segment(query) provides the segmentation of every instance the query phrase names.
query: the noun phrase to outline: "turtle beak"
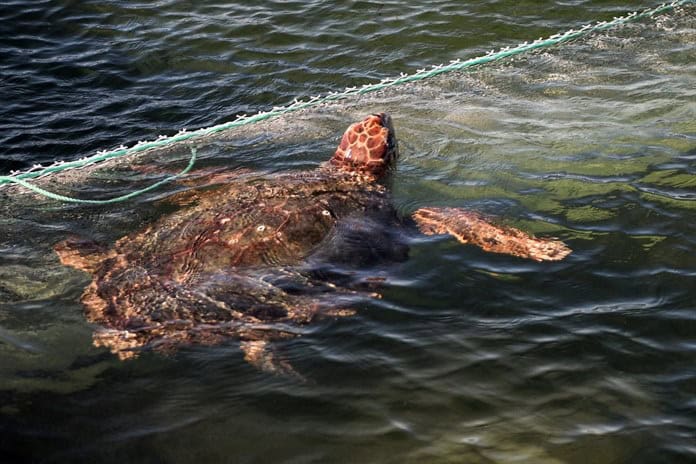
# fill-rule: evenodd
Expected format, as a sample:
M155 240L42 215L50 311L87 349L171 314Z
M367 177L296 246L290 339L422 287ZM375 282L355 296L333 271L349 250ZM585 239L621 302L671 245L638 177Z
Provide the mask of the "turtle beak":
M383 113L378 113L371 115L377 117L380 119L380 123L383 127L387 128L391 131L393 128L391 117L388 113L382 112Z
M395 131L392 122L392 117L387 113L383 112L372 115L379 118L381 126L388 130L387 143L387 152L385 155L385 160L388 165L393 165L398 157L398 148Z

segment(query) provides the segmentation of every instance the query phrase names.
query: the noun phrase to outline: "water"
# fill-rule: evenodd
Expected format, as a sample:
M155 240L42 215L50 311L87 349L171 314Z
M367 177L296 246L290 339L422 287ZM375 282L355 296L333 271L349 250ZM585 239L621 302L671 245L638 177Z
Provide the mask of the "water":
M58 204L12 188L0 191L0 455L8 462L260 462L675 463L696 461L696 363L695 217L696 153L696 10L690 9L464 74L455 74L256 125L200 143L200 166L244 167L269 172L311 168L327 157L346 125L371 111L386 110L393 115L403 154L393 184L394 203L404 215L425 204L475 208L536 234L560 236L576 251L564 263L540 264L487 254L438 237L416 240L408 262L366 270L386 279L382 299L362 303L355 317L321 322L280 347L306 382L261 373L245 362L237 344L187 348L172 356L148 354L126 363L91 345L91 330L77 301L89 278L58 263L50 245L73 233L110 243L164 213L160 199L184 187L171 185L126 204L90 208ZM556 32L595 19L604 19L653 3L618 2L442 2L240 2L236 3L10 2L0 7L0 64L4 104L0 110L1 156L6 170L91 154L93 150L223 121L307 95L319 94ZM131 170L127 163L113 163L103 168L68 172L42 181L47 188L82 197L109 198L151 183L160 175ZM177 171L187 162L188 147L179 145L132 161Z

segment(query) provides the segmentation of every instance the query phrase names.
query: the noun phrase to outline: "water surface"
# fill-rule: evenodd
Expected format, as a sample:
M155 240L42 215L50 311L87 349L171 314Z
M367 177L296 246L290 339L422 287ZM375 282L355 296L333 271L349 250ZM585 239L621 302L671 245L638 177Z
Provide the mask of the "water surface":
M71 233L110 243L167 212L160 199L184 187L173 184L127 203L101 207L67 206L8 187L0 192L0 455L20 462L259 462L676 463L696 460L696 342L696 212L696 27L694 6L683 11L465 73L452 74L233 131L197 143L203 166L243 167L269 172L312 168L328 157L346 125L372 111L388 110L394 118L402 155L393 183L394 204L405 215L423 205L467 206L534 233L560 237L576 251L563 263L541 264L485 253L444 238L423 238L412 244L408 262L366 270L386 279L382 299L363 302L355 317L323 321L280 347L307 382L266 374L245 363L237 344L185 348L171 357L148 352L127 363L91 345L92 328L83 318L79 297L90 278L59 264L50 246ZM17 2L2 8L2 85L9 102L0 112L2 157L11 168L90 154L95 149L224 121L305 95L317 94L530 39L637 8L635 2L483 2L262 2L255 3ZM162 175L131 170L130 162L178 171L186 164L190 147L182 144L132 160L57 175L40 181L47 188L79 197L109 198L148 184Z

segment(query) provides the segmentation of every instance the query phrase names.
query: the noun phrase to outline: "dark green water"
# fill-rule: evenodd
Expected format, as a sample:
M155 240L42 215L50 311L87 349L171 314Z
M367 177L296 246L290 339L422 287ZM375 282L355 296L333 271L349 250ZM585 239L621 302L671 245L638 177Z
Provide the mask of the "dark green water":
M89 277L59 265L50 245L73 233L110 243L163 213L157 200L180 188L174 185L115 207L86 207L58 204L13 188L0 188L0 461L5 462L256 462L611 463L696 463L696 8L692 8L463 74L448 75L226 133L199 143L200 165L228 166L273 171L311 168L328 157L346 125L372 111L392 113L403 153L393 186L394 202L405 215L423 205L454 205L480 210L537 234L559 236L575 250L563 263L539 264L484 253L443 238L423 238L412 245L409 262L364 271L385 278L384 299L364 302L355 317L321 322L281 347L307 383L261 373L245 362L235 341L216 347L189 347L170 357L149 353L126 363L91 345L92 327L85 322L78 300ZM35 163L91 155L94 150L221 122L308 95L316 95L527 40L652 5L626 1L438 2L137 2L12 1L0 5L0 170L23 169ZM153 182L153 176L131 171L126 162L62 174L40 182L50 189L82 197L112 197ZM189 147L179 146L134 161L176 170L186 163Z

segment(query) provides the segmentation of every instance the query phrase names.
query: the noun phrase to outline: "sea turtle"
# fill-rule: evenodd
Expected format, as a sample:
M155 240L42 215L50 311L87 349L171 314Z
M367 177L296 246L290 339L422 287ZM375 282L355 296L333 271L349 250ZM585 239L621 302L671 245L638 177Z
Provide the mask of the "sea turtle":
M54 245L62 263L92 274L93 280L81 296L88 320L98 325L94 338L95 344L108 347L122 359L135 356L143 347L165 352L183 344L216 344L230 337L238 337L246 360L267 371L292 371L267 342L296 335L299 327L323 315L338 316L351 315L355 295L371 295L369 290L353 284L345 273L331 272L332 265L363 267L387 261L405 259L408 251L404 236L410 223L425 234L449 234L461 242L473 244L485 250L541 261L563 259L571 250L559 240L534 238L517 229L497 226L480 214L458 208L427 207L418 209L409 217L400 217L392 205L384 181L398 157L397 141L389 114L373 114L347 128L332 158L314 170L276 174L264 177L235 174L226 177L216 173L204 186L174 200L180 208L135 233L124 236L110 247L72 238Z

